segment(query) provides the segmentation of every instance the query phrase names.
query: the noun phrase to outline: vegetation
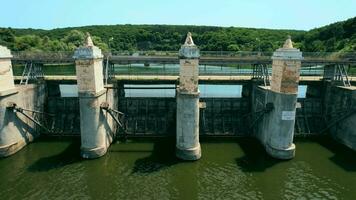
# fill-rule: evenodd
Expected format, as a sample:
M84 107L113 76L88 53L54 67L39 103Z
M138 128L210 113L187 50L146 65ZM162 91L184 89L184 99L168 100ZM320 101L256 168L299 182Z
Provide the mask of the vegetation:
M287 35L291 35L295 46L303 51L320 51L324 52L339 51L356 51L356 17L348 20L308 31L259 29L251 28L220 27L202 26L151 25L117 25L91 26L55 29L51 30L25 29L0 28L0 45L4 45L15 51L72 51L84 42L85 32L91 33L95 44L105 51L135 51L142 50L149 51L153 50L158 51L177 51L183 42L188 31L192 32L195 43L198 44L202 51L273 51L281 46Z

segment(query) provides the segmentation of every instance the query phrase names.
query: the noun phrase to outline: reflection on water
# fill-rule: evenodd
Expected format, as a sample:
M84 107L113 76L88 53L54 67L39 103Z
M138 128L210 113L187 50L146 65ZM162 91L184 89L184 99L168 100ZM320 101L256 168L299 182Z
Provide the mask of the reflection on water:
M179 75L180 65L176 64L164 64L166 65L158 64L150 64L148 67L143 64L132 64L130 65L115 65L115 70L116 75L117 74L148 75ZM253 71L253 67L250 65L243 65L223 66L201 65L199 67L199 74L202 75L252 75ZM323 75L323 71L324 67L322 66L311 66L307 67L301 67L301 75L319 75L317 76ZM268 68L269 74L272 74L271 67Z
M30 145L11 157L0 160L0 193L1 199L166 199L354 199L356 192L353 187L356 180L356 153L334 142L330 139L305 139L296 141L297 149L296 158L283 162L270 158L259 143L253 139L208 140L202 141L203 158L195 162L186 162L176 159L174 155L174 137L150 141L128 141L124 143L116 143L111 146L107 155L99 159L91 160L82 160L79 155L80 141L72 140L40 140Z
M175 97L176 92L174 88L176 86L172 84L159 84L151 85L153 84L139 85L130 85L128 84L124 86L131 89L125 89L125 96L128 97ZM242 98L242 85L229 85L207 84L199 84L200 98ZM307 85L298 85L298 98L306 98ZM134 89L135 87L140 89ZM160 89L154 89L159 87ZM162 88L168 88L166 89L161 89Z
M128 97L175 97L176 91L174 88L176 86L172 84L154 84L136 85L132 85L128 84L124 86L130 88L125 90L125 96ZM200 97L204 98L208 97L225 98L237 98L241 97L242 91L242 85L227 85L199 84ZM154 89L159 87L160 89ZM161 89L162 88L168 88L166 89ZM139 88L141 89L134 89Z

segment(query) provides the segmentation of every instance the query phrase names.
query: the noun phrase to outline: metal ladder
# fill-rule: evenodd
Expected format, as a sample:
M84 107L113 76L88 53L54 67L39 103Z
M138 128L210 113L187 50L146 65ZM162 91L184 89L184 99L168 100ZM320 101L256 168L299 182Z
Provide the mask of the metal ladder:
M114 64L110 63L109 58L109 56L107 56L105 61L103 61L104 63L103 62L104 67L103 69L104 81L105 85L107 85L109 80L112 80L110 79L114 78Z
M254 64L253 71L253 78L255 78L262 79L264 84L264 86L270 86L270 80L269 76L268 67L266 64L256 64L255 66Z
M26 62L21 78L20 85L27 85L29 80L36 80L44 77L44 75L42 71L42 68L40 64L33 64L32 62L28 62L27 64Z
M33 64L31 61L30 63L26 63L23 71L20 83L20 85L27 85L32 71Z
M336 70L334 79L335 81L339 81L343 83L343 86L348 87L350 87L351 86L348 76L347 72L344 65L338 65L335 67L335 71Z

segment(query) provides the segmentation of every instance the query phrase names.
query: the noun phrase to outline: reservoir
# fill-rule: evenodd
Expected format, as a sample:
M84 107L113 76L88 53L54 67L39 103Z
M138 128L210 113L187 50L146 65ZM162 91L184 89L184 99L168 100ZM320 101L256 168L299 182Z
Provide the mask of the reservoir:
M109 149L108 154L101 158L93 160L84 160L79 156L80 141L75 139L41 139L31 144L13 156L0 160L0 193L1 199L167 199L335 199L354 199L356 195L355 187L356 177L356 159L354 152L336 142L330 138L317 137L305 139L297 138L295 142L298 150L294 159L287 161L276 160L267 155L256 139L244 138L221 139L215 138L206 138L201 141L203 156L198 162L187 162L176 159L174 155L175 143L174 138L158 138L144 141L136 140L114 143Z

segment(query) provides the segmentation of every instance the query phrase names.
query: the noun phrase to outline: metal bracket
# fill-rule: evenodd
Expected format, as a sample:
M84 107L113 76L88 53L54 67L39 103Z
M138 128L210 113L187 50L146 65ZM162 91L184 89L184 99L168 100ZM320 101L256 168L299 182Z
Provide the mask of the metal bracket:
M100 108L103 110L107 111L111 116L114 120L119 126L121 128L126 132L123 125L123 121L122 123L119 118L114 114L117 114L123 116L124 116L124 113L121 112L113 109L111 108L110 107L108 102L103 102L100 104Z
M13 111L13 112L17 112L20 113L30 120L43 129L48 132L54 132L43 125L38 121L31 116L26 113L25 112L25 111L39 114L51 116L53 117L55 115L51 114L42 112L33 110L25 109L18 106L17 105L16 103L12 102L8 102L6 106L6 108Z

